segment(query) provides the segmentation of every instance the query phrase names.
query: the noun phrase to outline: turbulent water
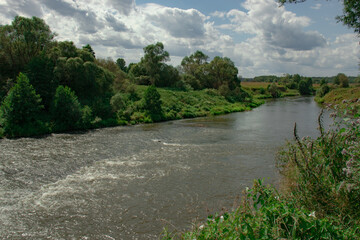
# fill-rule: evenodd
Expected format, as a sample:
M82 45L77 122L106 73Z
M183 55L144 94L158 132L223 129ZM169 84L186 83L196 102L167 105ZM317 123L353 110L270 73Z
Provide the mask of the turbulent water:
M269 102L253 111L208 118L202 118L136 126L109 128L82 133L66 134L55 134L42 138L26 138L14 140L0 140L0 239L157 239L165 225L170 229L185 230L191 228L192 223L204 221L208 214L226 209L230 210L245 187L251 186L253 179L264 178L266 182L276 184L278 177L276 173L274 157L278 148L284 144L286 139L291 140L294 121L298 123L300 136L309 135L316 136L317 118L320 109L311 98L292 98Z

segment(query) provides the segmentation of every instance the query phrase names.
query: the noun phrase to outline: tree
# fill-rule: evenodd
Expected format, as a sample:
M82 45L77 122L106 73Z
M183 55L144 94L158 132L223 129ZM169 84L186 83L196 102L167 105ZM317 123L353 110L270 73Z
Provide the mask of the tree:
M128 69L127 69L125 60L122 58L118 58L116 61L117 66L122 70L122 71L127 72Z
M206 64L208 74L207 76L207 80L204 84L205 87L218 89L221 85L226 84L227 84L230 90L231 90L235 89L239 82L237 75L238 74L238 70L230 59L226 57L222 58L218 56L217 55L207 66Z
M42 104L43 104L46 110L48 110L52 102L54 94L58 84L54 77L54 63L44 54L38 55L40 56L35 57L29 62L25 68L25 72L29 79L31 84L35 89L37 93L41 96L42 100Z
M81 107L76 95L74 91L72 91L69 87L60 85L56 90L56 91L52 108L52 116L55 123L55 131L73 130L73 129L77 128L82 116Z
M189 56L185 56L182 61L181 64L181 66L183 70L185 73L193 76L196 77L196 72L197 68L201 65L207 64L208 56L206 55L202 52L198 50L193 54L188 57Z
M48 25L41 19L36 17L28 18L16 16L11 25L0 26L0 58L1 62L0 75L6 77L15 78L24 68L26 64L30 62L30 60L48 47L55 35L50 29Z
M150 85L146 90L144 96L144 108L146 111L154 121L158 121L162 119L163 114L161 97L159 93L154 85Z
M94 59L95 57L95 53L91 46L88 44L84 46L83 45L82 49L89 52L93 57Z
M151 79L152 84L153 83L160 78L160 73L162 69L163 65L163 63L169 60L169 54L168 52L164 50L164 46L161 42L157 42L156 44L149 45L143 49L145 54L143 58L141 60L141 64L143 65L146 72Z
M337 85L339 85L344 88L350 87L349 86L349 81L348 77L344 74L343 73L339 73L335 78L337 83Z
M360 34L360 1L358 0L343 0L344 7L343 10L343 15L339 16L336 17L336 19L344 24L350 28L353 28L356 33ZM307 0L278 0L281 5L282 5L286 3L297 3L304 2Z
M300 94L303 95L311 95L313 91L312 84L312 79L310 78L305 79L307 80L301 80L299 83L299 89L298 89Z
M13 88L11 88L8 94L4 100L1 106L0 111L0 124L3 128L5 135L11 137L24 136L28 136L38 134L43 130L42 124L39 120L39 116L43 107L41 104L41 100L40 95L36 94L34 87L30 84L29 80L25 74L20 73L17 79L17 81Z
M276 83L273 82L272 84L268 85L268 91L274 99L275 98L279 98L281 95L281 93L276 84Z

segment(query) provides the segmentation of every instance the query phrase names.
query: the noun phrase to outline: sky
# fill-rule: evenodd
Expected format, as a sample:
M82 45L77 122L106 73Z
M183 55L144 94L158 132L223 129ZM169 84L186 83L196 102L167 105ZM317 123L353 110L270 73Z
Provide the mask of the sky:
M216 56L228 57L234 62L242 77L251 77L265 75L299 74L305 76L333 76L341 72L351 76L359 75L360 50L359 37L350 29L336 21L335 17L342 14L342 3L337 0L308 0L304 3L296 4L287 4L282 7L274 0L163 0L0 0L0 25L10 24L16 15L28 17L35 16L43 19L57 35L56 40L63 41L73 41L78 48L90 43L98 58L124 58L127 63L138 62L144 54L143 47L161 41L170 55L170 64L176 66L180 64L184 56L188 56L198 50L208 55L211 59Z

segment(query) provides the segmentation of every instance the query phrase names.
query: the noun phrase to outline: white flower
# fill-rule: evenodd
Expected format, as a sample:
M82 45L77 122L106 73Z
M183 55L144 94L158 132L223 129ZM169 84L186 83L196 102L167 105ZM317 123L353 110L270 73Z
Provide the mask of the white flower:
M315 211L314 211L310 213L309 216L312 217L316 218Z
M200 225L199 228L199 230L202 230L204 227L204 225Z
M224 217L222 216L220 216L220 222L223 222L224 221Z
M249 187L246 187L246 191L248 192L249 191Z

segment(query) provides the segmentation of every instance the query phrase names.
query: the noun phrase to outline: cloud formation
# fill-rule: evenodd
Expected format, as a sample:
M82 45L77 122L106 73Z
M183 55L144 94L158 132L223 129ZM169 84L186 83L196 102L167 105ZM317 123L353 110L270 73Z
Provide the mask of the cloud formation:
M278 4L272 0L247 0L243 5L247 12L245 12L238 10L231 10L227 15L231 22L228 28L233 28L240 33L250 33L255 34L269 44L274 47L289 49L300 51L305 50L311 50L317 47L322 47L326 45L326 40L322 35L317 32L306 32L302 29L310 24L310 19L303 17L297 17L294 13L287 11L282 7L280 8Z

